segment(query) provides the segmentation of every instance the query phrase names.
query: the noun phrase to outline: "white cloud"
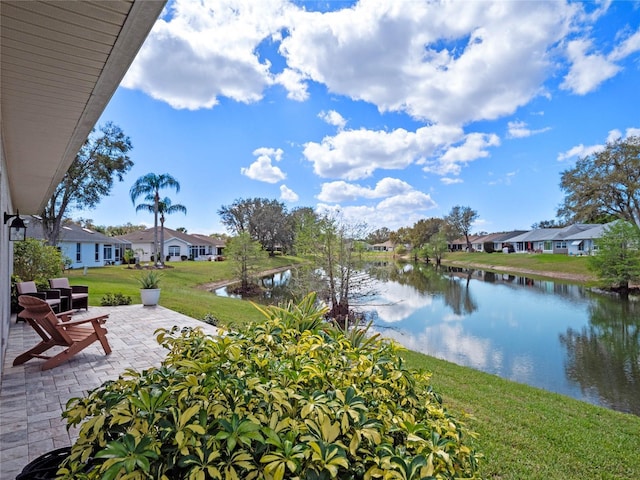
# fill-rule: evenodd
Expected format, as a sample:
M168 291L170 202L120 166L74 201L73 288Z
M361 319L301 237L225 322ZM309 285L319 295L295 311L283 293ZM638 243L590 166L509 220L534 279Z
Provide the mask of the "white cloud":
M516 176L518 172L516 171L512 171L514 172L509 172L507 173L502 177L495 180L488 182L488 185L492 186L499 185L511 185L512 181L512 179Z
M446 177L442 177L440 180L442 184L449 185L461 183L464 183L463 179L462 179L458 177L454 178Z
M339 130L342 130L346 124L346 120L337 112L333 110L327 111L329 112L322 111L318 116L327 123L334 126L338 127Z
M513 121L508 123L508 138L523 138L538 134L543 133L550 130L550 127L534 130L529 129L527 123L520 121Z
M582 158L599 152L604 149L604 145L585 146L581 144L571 148L565 152L559 154L557 158L558 161L564 161L573 158Z
M240 173L252 179L269 183L277 183L285 179L286 176L279 167L273 165L271 161L280 161L283 153L282 149L262 148L254 150L253 154L258 157L248 168L242 167Z
M287 68L275 77L275 82L283 86L287 91L287 98L298 101L304 101L309 98L309 94L306 81L306 77L298 72L292 70Z
M605 144L600 144L589 146L585 146L582 144L575 146L564 152L558 154L557 161L563 161L574 158L583 158L600 152L604 150L606 146L606 143L612 143L624 137L620 131L620 130L614 129L608 132ZM631 136L636 136L640 135L640 128L628 127L625 132L625 139Z
M379 181L373 189L355 184L350 184L343 181L336 181L323 184L320 193L317 197L320 201L337 203L349 200L356 200L360 198L372 199L404 194L414 190L409 184L401 180L387 177Z
M628 37L617 46L613 50L609 56L610 61L619 61L624 59L630 55L640 51L640 29Z
M586 94L594 90L601 84L621 71L622 67L616 63L625 59L629 56L640 51L640 29L627 36L626 32L622 32L617 36L623 39L607 54L600 52L592 52L594 48L592 39L582 38L569 42L567 46L567 55L572 64L560 87L580 95Z
M371 103L381 111L400 111L428 122L461 125L477 120L498 118L512 113L535 97L546 94L544 83L555 66L553 56L559 42L563 41L577 21L596 21L580 15L582 8L579 3L551 2L436 2L360 1L331 12L310 11L288 0L218 0L214 2L175 0L155 25L123 82L123 87L139 89L177 108L197 109L214 107L221 96L247 103L259 101L268 87L278 84L285 88L290 99L301 101L309 99L308 82L323 84L332 93ZM638 35L631 35L612 52L611 59L624 57L637 49ZM260 47L267 44L282 57L269 59ZM567 83L578 82L576 70L568 75Z
M498 136L494 134L471 133L465 136L463 143L455 146L451 146L436 160L427 162L424 171L435 173L441 175L458 175L462 167L466 165L470 162L479 158L484 158L489 156L488 147L495 147L501 144Z
M437 205L428 194L416 190L412 190L405 193L389 197L374 205L343 206L336 204L319 203L315 209L320 213L334 213L339 212L347 223L365 223L372 228L388 227L393 230L403 226L411 225L425 217L428 211L437 207Z
M325 178L340 178L348 180L355 180L369 177L378 169L403 169L415 163L424 163L428 157L437 163L434 157L441 152L442 148L464 139L464 134L461 128L434 125L420 128L413 133L401 128L389 132L362 129L340 131L337 135L325 137L321 143L309 142L304 146L303 154L307 160L313 163L315 174Z
M283 201L293 203L298 201L299 197L296 193L285 185L284 184L280 186L280 199Z
M372 103L382 111L405 111L415 118L458 125L481 119L494 119L510 113L544 92L543 83L553 67L551 55L557 44L569 32L571 21L580 9L579 5L556 2L449 2L381 2L361 1L352 7L322 14L318 12L295 12L289 36L282 41L280 51L286 58L289 67L326 86L331 92Z
M570 70L565 77L563 82L559 87L563 89L569 90L576 94L583 95L596 89L601 83L614 76L620 71L620 67L609 60L604 55L596 53L588 53L592 46L591 41L582 39L569 42L567 49L567 55L572 64Z
M288 24L289 13L294 7L285 0L262 0L258 2L229 0L219 0L215 2L195 2L191 0L175 0L169 7L169 17L162 18L157 21L122 83L123 87L140 89L152 97L166 102L174 108L185 109L211 108L218 103L218 97L224 96L240 102L248 103L261 100L264 90L276 81L271 71L271 61L258 57L257 48L262 41L276 41L278 32ZM282 74L277 80L302 95L291 75Z
M628 128L626 131L626 137L636 136L640 136L640 128Z

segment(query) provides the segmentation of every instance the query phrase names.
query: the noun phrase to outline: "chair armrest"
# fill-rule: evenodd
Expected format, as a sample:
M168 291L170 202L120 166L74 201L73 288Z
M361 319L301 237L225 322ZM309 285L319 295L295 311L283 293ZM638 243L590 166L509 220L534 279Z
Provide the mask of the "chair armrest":
M72 289L71 288L61 287L55 288L60 291L61 295L62 296L67 297L71 297L72 293Z
M65 321L61 321L56 325L59 326L66 327L66 326L83 324L86 323L104 323L108 319L108 315L101 315L101 316Z
M44 289L40 291L46 294L46 299L59 299L61 298L61 294L60 290L56 289Z
M46 300L47 297L45 292L39 291L37 292L31 292L22 294L20 295L25 295L34 297L38 298L42 300Z
M73 293L88 293L89 287L85 285L72 285L71 288Z
M65 322L65 323L69 321L74 313L74 311L72 310L68 310L68 311L57 313L56 316L60 321Z

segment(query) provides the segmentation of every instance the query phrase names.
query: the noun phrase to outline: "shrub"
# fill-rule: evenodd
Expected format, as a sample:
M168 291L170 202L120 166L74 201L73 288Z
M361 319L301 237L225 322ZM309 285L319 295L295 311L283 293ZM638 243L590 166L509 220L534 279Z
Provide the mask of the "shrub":
M204 322L214 326L218 326L220 323L219 319L212 314L211 313L207 313L206 315L205 313L203 320Z
M60 473L63 478L103 479L126 478L187 479L359 479L478 478L477 454L467 443L473 434L443 407L439 396L429 387L429 374L408 370L398 354L400 347L359 330L345 332L324 322L326 310L315 308L315 296L307 296L300 304L265 308L267 322L215 337L204 335L199 329L157 330L158 341L170 351L161 367L140 372L129 371L117 380L107 382L84 398L70 400L63 415L71 426L82 423L78 439Z
M495 251L493 242L484 242L483 244L483 248L484 252L489 253L494 253Z
M112 306L129 305L132 303L132 299L130 296L126 296L121 293L111 294L113 293L106 293L102 298L100 302L101 306Z
M55 247L47 245L43 241L31 238L27 238L24 242L14 242L14 247L13 273L18 281L34 281L48 286L48 279L59 277L62 273L62 269L65 262L65 258L59 250Z

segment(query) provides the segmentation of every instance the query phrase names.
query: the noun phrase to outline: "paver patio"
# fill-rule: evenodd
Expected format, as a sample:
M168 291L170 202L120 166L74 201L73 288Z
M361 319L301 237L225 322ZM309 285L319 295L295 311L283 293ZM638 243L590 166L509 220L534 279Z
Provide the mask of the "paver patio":
M159 365L167 352L155 341L154 331L159 328L201 326L206 333L216 334L216 328L210 325L162 307L144 307L140 305L113 307L90 307L88 312L77 313L74 317L82 317L109 313L109 318L105 326L109 332L107 336L113 352L107 356L97 341L65 363L51 370L41 371L40 367L44 360L33 359L22 365L12 366L14 358L38 343L40 338L28 323L12 320L0 388L0 480L14 479L28 463L43 454L54 449L70 446L77 437L76 428L68 431L61 415L68 400L85 394L108 380L115 379L128 368L140 370Z

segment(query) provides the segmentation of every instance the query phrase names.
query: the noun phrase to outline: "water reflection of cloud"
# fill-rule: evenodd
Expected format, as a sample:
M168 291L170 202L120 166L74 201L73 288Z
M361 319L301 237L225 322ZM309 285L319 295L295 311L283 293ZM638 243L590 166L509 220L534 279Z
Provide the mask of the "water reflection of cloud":
M534 370L533 366L533 362L530 356L526 355L519 355L515 357L511 366L511 371L508 377L512 380L524 383L529 383Z
M376 311L379 320L391 323L398 322L410 317L416 311L432 304L433 300L431 296L422 294L409 285L402 285L396 282L376 282L374 287L377 292L376 297L371 301L371 305L365 305L359 308L361 311L368 312Z
M410 335L405 332L389 330L381 333L386 337L391 338L409 349L453 362L462 365L466 365L477 369L494 371L502 369L503 354L495 350L490 340L476 337L466 333L460 324L441 324L424 329L422 333L415 335Z

